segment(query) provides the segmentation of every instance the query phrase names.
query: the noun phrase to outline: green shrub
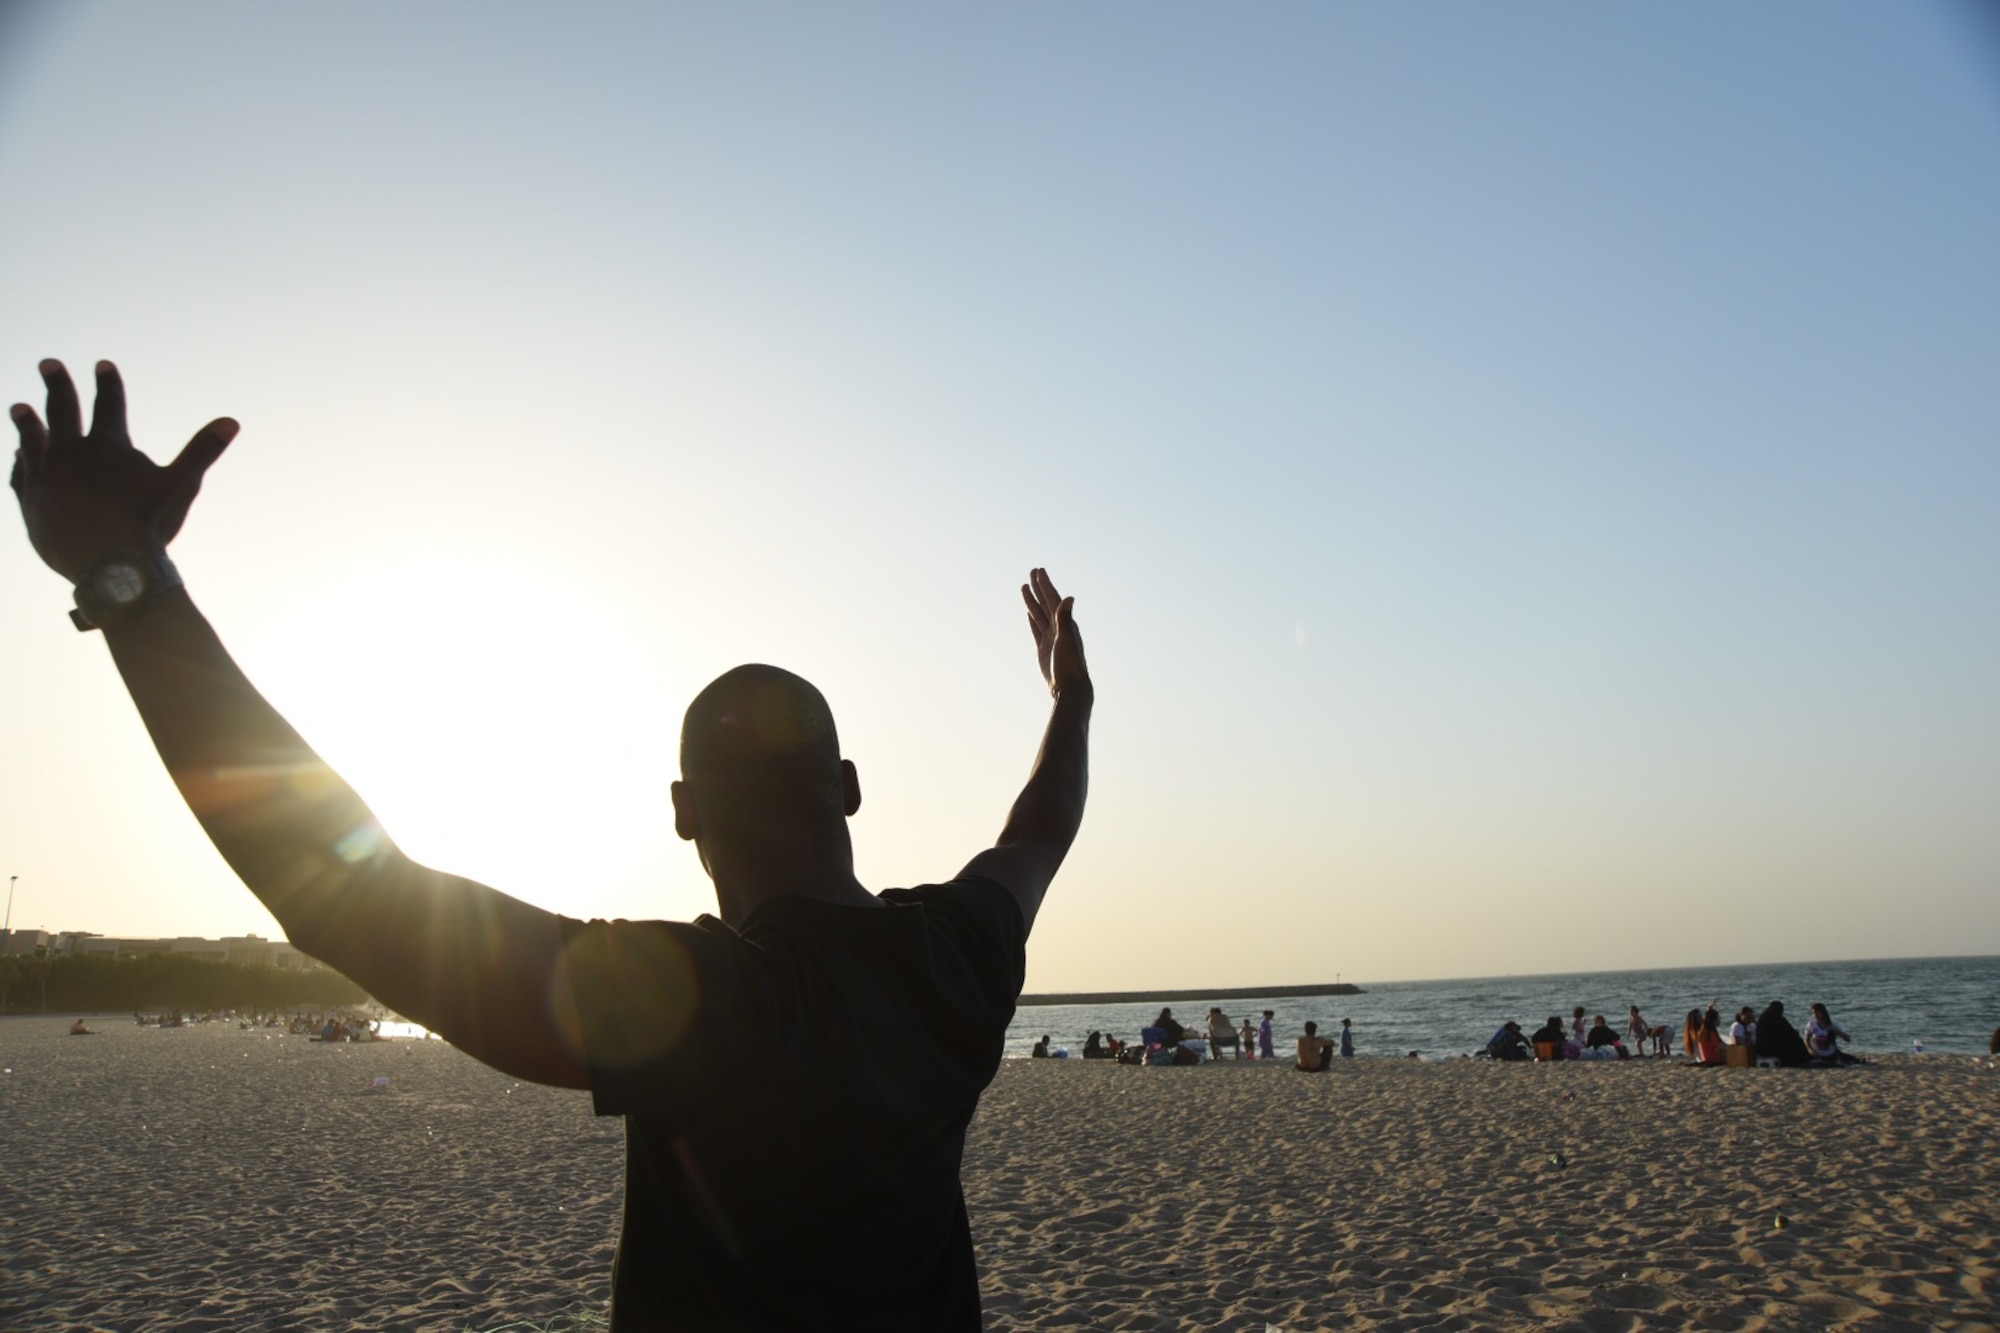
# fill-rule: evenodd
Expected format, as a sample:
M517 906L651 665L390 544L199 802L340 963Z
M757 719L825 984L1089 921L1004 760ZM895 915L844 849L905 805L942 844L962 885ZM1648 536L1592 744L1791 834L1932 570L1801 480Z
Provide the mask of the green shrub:
M41 954L0 958L0 1013L253 1009L351 1006L368 1002L367 993L345 976L325 967L283 968L216 961L188 955L152 954L129 958Z

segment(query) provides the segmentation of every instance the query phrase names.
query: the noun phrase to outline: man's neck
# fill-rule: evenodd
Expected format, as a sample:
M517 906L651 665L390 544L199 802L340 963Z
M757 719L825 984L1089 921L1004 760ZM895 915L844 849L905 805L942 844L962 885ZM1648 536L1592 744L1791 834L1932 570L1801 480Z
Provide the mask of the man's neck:
M850 860L817 864L720 858L710 863L722 921L739 929L756 909L774 898L795 897L860 908L882 907L883 903L854 876Z

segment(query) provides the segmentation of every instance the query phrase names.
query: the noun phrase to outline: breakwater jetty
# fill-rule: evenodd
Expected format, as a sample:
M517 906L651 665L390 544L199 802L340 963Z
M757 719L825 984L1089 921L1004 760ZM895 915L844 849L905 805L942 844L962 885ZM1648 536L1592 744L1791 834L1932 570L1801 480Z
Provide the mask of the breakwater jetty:
M1257 999L1276 997L1310 997L1362 994L1362 989L1352 983L1322 983L1318 984L1240 988L1157 990L1087 993L1051 993L1023 994L1018 1001L1019 1006L1041 1006L1140 1003L1182 1003L1191 1001Z

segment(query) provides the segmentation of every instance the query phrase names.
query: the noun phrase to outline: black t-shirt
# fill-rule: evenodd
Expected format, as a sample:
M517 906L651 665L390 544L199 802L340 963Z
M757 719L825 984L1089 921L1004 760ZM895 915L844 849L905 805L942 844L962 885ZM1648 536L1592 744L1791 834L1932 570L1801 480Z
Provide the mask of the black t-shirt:
M756 909L738 932L708 915L691 922L565 922L571 994L590 1066L596 1112L627 1117L626 1206L613 1283L614 1330L975 1330L981 1325L974 1257L959 1176L965 1129L997 1065L1023 979L1025 930L1013 896L993 881L970 878L881 894L882 910L779 897Z

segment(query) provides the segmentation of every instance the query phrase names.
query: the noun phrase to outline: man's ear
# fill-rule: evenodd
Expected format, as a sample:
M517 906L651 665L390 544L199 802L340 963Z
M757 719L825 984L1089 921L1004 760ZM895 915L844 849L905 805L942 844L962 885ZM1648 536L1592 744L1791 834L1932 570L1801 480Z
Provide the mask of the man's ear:
M844 814L850 818L857 813L861 805L861 792L856 767L850 760L841 760L844 806Z
M674 781L670 787L670 795L674 810L676 834L683 840L693 841L699 838L701 831L700 813L693 794L683 781Z

